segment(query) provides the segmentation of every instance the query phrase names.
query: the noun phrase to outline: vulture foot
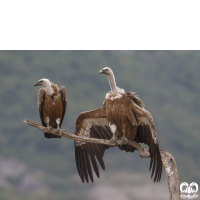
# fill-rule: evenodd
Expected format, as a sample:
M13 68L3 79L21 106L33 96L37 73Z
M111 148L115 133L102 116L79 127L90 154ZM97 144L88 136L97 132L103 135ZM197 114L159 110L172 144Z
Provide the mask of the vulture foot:
M57 132L61 138L62 136L62 135L60 131L62 130L59 128L57 128L56 130L56 134Z
M114 141L117 145L117 139L114 137L112 137L109 141L109 147L112 145L110 144Z
M47 126L49 132L51 129L53 129L51 126Z
M124 141L128 142L128 140L125 136L125 134L124 134L121 139L122 139L122 143L121 141L120 148L122 146Z
M59 133L60 138L62 136L60 132L61 128L60 130L60 118L56 119L57 128L56 132Z

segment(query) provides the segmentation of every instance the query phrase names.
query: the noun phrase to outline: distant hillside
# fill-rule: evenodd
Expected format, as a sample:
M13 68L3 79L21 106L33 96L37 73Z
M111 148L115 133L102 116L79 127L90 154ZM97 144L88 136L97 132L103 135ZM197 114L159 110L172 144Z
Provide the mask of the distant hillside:
M200 67L200 51L194 51L0 51L0 78L1 82L0 93L0 108L1 112L0 119L0 134L1 138L0 142L1 160L5 169L6 163L15 162L17 166L24 166L20 176L15 175L5 176L5 171L0 171L4 179L0 180L0 199L18 199L22 200L28 197L32 199L68 199L87 199L88 195L82 191L90 191L100 181L105 181L95 179L95 184L83 185L78 177L75 164L73 141L65 139L46 140L41 132L22 123L25 118L40 123L37 107L37 93L39 88L34 88L33 83L41 78L47 78L61 86L65 84L68 94L68 106L62 128L72 133L74 132L76 118L80 112L101 107L106 93L110 90L107 78L98 74L99 70L106 66L111 67L115 74L117 86L129 91L134 91L140 97L154 117L160 148L169 152L175 157L178 168L180 182L188 182L200 180L199 168L200 164L200 135L199 131L200 109ZM144 173L149 182L151 174L148 174L149 160L140 159L138 153L126 153L113 148L105 153L106 172L101 171L102 177L112 169L114 174L122 170L140 174ZM32 187L28 180L32 181L31 176L35 177ZM78 188L80 193L75 192L72 188ZM28 190L24 190L25 186L30 186ZM48 193L55 194L51 198ZM41 184L41 190L36 189ZM165 180L164 173L161 180Z

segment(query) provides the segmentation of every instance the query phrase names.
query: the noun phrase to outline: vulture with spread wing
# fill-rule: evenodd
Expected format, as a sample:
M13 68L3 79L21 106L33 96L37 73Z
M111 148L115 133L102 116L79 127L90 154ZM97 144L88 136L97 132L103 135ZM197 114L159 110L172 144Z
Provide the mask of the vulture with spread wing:
M35 83L34 82L34 86L41 86L44 88L40 88L38 92L38 108L41 121L43 126L50 128L56 128L59 130L61 127L62 121L63 121L67 105L67 92L65 87L63 86L59 89L57 85L51 82L47 79L43 78L44 79L41 79ZM44 133L45 138L59 138L62 136L57 136L52 134L46 133Z
M152 115L148 111L144 109L143 104L139 98L133 93L125 93L123 89L117 88L114 75L110 68L107 67L102 69L99 73L107 76L111 87L111 91L107 93L102 107L98 109L81 113L77 118L76 125L75 134L81 136L93 138L107 139L111 141L120 138L122 139L122 143L119 148L128 152L134 152L135 148L129 145L123 145L123 140L133 140L139 143L143 143L149 145L150 159L150 171L152 168L151 178L154 174L154 182L160 182L162 171L162 164L161 157ZM89 178L93 183L93 178L92 165L97 177L100 177L99 168L98 170L97 159L104 171L105 169L103 158L105 150L109 148L109 145L104 145L75 141L75 158L78 172L82 182L89 182Z

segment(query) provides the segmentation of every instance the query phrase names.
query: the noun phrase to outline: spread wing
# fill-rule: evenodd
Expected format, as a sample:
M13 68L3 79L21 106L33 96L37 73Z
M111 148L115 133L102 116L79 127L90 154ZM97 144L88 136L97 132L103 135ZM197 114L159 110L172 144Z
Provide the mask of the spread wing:
M61 98L63 106L63 113L62 118L60 122L60 127L61 127L65 114L67 106L67 91L65 87L63 86L62 85L59 91L61 95Z
M152 168L151 178L154 174L154 182L159 182L161 178L162 170L162 162L160 153L159 146L157 139L157 135L156 132L152 115L148 111L144 109L142 105L138 103L132 98L130 97L132 96L137 97L130 93L127 95L129 96L129 100L132 102L131 107L133 114L137 116L138 121L138 125L137 134L135 140L136 142L141 143L147 144L149 146L150 158L151 158L150 165L150 171Z
M43 126L47 126L46 125L44 121L43 114L43 109L45 101L45 97L46 93L44 89L42 88L40 88L38 92L38 109L41 121Z
M105 170L105 165L103 159L104 154L105 150L109 148L109 146L107 145L102 145L98 144L75 141L74 146L75 144L75 156L77 169L80 177L83 183L84 183L85 179L88 184L89 180L90 179L93 183L93 177L92 166L98 178L100 177L100 175L96 159L97 159L103 170ZM99 109L82 113L78 116L76 124L76 129L75 134L80 136L94 138L107 139L109 140L112 136L112 134L110 130L108 122L105 116L105 111L103 107L99 108Z

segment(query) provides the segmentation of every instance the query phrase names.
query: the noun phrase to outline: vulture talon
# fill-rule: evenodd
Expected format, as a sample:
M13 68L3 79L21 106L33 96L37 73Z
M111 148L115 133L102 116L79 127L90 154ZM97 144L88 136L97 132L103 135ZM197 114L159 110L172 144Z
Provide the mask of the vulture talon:
M57 126L56 132L59 133L60 138L62 135L60 131L61 130L60 127L60 119L59 118L56 120Z
M122 141L120 145L121 148L122 146L124 142L124 141L128 142L128 140L125 136L125 134L124 134L121 139L122 139Z
M52 127L51 126L47 126L48 131L51 131L52 129Z
M117 138L116 140L113 136L109 141L109 147L111 147L111 143L114 142L115 142L116 145L117 143Z
M61 138L62 136L61 129L59 128L57 128L56 130L56 134L57 132Z

